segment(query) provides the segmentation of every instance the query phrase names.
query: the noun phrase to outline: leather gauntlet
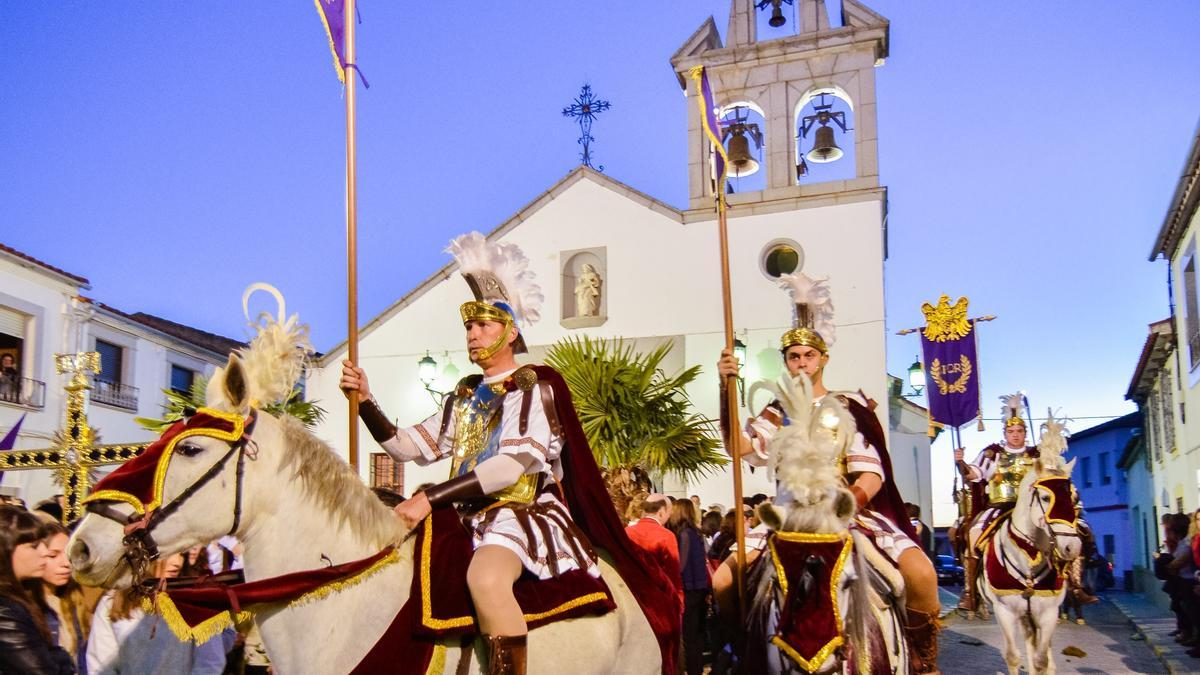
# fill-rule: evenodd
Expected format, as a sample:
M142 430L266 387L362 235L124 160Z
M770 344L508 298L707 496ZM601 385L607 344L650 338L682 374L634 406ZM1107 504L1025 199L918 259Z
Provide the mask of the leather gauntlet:
M373 398L360 402L358 407L359 415L375 441L381 444L397 435L397 427L387 418Z
M468 501L486 496L476 474L474 471L438 484L427 489L424 492L431 506L437 506L445 504Z

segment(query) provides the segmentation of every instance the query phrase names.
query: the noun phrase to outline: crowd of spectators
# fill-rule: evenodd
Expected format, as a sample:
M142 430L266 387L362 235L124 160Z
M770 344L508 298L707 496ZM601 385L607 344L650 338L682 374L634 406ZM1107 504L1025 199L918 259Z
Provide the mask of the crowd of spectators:
M0 506L0 673L51 675L141 673L176 673L184 675L217 675L270 672L255 630L243 635L231 629L219 638L200 645L179 639L156 618L143 613L140 597L130 589L113 591L84 587L72 578L67 548L70 532L61 523L61 497L40 503L30 511L18 500L7 497ZM157 561L152 574L161 582L174 577L198 577L240 569L240 545L228 538Z
M1163 589L1171 599L1170 608L1176 617L1175 641L1190 648L1187 653L1194 658L1200 658L1200 587L1197 580L1197 570L1200 563L1200 529L1197 525L1200 510L1191 516L1182 513L1166 514L1162 516L1161 523L1164 534L1164 550L1156 556L1154 567L1156 577L1163 581Z

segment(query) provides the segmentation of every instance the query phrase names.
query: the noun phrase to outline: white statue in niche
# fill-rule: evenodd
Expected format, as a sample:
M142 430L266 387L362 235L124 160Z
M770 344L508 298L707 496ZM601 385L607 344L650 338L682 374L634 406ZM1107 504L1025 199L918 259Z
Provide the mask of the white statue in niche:
M574 290L576 301L576 317L593 317L599 315L601 294L602 279L592 264L583 264Z

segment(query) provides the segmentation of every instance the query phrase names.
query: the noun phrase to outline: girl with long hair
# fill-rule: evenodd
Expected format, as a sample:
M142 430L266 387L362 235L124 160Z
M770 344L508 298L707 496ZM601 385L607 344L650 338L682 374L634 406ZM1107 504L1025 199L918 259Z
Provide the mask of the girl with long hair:
M674 503L666 526L677 535L684 597L684 607L682 625L682 636L685 666L687 675L700 675L703 671L703 655L705 640L705 622L708 608L707 599L711 591L705 543L699 528L699 517L693 502L687 499L678 499Z
M199 645L190 641L182 642L153 615L146 615L141 606L140 598L132 588L109 591L97 604L87 648L87 662L91 675L116 675L124 673L169 673L181 675L221 675L226 663L223 639L213 639ZM160 558L154 565L153 574L159 581L177 577L184 561L183 553Z
M4 504L0 509L0 672L39 675L68 675L76 673L71 658L53 639L40 591L41 578L46 568L46 550L41 521L26 510Z
M72 578L70 561L66 553L66 546L69 539L69 531L57 522L48 522L42 527L43 537L47 547L46 567L42 580L45 602L53 612L46 617L57 622L57 633L58 643L72 658L78 671L83 674L87 672L85 664L87 640L90 631L92 614L90 610L94 602L89 602L82 586Z

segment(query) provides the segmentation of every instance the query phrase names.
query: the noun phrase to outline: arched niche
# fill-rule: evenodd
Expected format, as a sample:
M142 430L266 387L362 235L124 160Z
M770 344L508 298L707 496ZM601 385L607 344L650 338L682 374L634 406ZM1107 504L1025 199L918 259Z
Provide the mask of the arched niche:
M824 85L811 88L798 100L793 112L793 159L798 171L793 178L796 184L813 184L857 177L854 101L844 89L836 85ZM843 153L836 160L824 162L809 158L816 139L817 129L822 126L832 127L834 140ZM801 136L801 130L806 118L820 113L827 106L828 113L840 113L846 127L844 132L836 121L831 120L824 125L816 121L810 123L807 135ZM801 166L805 167L806 173L801 175Z
M767 174L768 169L767 152L768 145L766 116L762 107L750 100L737 100L722 106L718 114L724 137L723 141L727 154L731 156L731 163L728 170L726 190L735 193L751 192L765 189L768 183ZM752 161L751 172L735 177L735 168L732 163L734 147L739 137L744 139Z
M561 306L560 325L570 329L600 326L607 321L608 307L608 281L606 247L595 247L560 252Z

